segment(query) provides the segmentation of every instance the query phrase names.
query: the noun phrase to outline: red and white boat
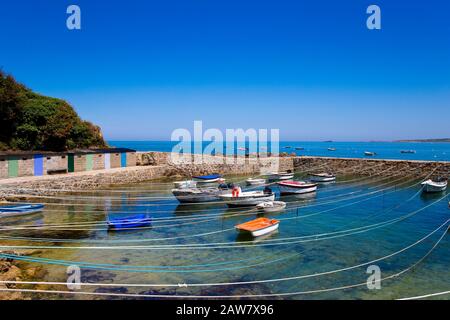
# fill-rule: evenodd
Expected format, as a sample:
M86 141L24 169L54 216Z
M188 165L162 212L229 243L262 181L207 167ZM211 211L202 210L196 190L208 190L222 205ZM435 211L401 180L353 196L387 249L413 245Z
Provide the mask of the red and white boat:
M315 192L317 189L317 184L313 183L310 183L302 181L283 181L277 183L278 186L282 195L297 194L301 194Z

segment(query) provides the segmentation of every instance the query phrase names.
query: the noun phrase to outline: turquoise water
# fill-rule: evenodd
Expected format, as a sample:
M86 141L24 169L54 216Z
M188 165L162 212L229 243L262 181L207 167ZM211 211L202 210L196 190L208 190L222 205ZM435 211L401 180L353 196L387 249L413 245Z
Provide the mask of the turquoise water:
M298 155L313 156L343 157L358 158L365 158L364 151L376 152L376 155L369 158L382 159L424 160L439 161L450 161L450 143L414 143L392 142L308 142L306 141L302 142L282 141L280 144L280 152L286 152L290 153L294 152ZM167 141L109 141L110 146L131 148L140 151L160 151L169 152L178 143ZM416 150L415 154L402 154L400 150ZM335 148L337 151L329 151L328 148ZM246 152L238 150L237 153L243 154ZM295 150L295 148L304 148L304 150ZM208 144L204 142L204 147Z
M449 290L450 240L446 230L450 213L447 194L426 195L421 193L418 177L411 176L373 177L341 176L336 183L321 185L317 193L303 196L277 197L287 202L287 209L281 213L265 215L281 220L279 231L256 241L238 234L233 228L236 224L253 219L259 215L250 209L229 209L221 202L195 205L179 204L171 195L172 181L163 181L123 186L92 192L80 192L52 199L39 199L47 202L46 210L40 215L1 221L3 226L25 226L19 231L2 231L1 245L25 246L43 250L34 254L32 265L41 266L46 273L28 280L65 282L67 265L81 265L82 282L114 284L118 286L110 287L91 286L81 290L95 294L115 293L114 298L137 298L143 295L156 295L247 296L261 295L268 298L299 299L394 299ZM153 224L150 228L120 232L108 232L104 223L107 211L117 216L144 211L153 217ZM383 281L380 290L370 290L366 287L367 267L374 264L380 267L382 279L404 272L397 277ZM32 298L63 298L68 296L38 293ZM133 287L128 284L167 284L162 287ZM70 295L71 298L113 298L108 296L86 296ZM39 288L67 290L64 286L43 285ZM241 181L247 177L227 177L228 180ZM194 287L176 287L183 283L199 285ZM421 261L437 242L436 248ZM435 233L421 240L442 225ZM413 270L406 270L417 263ZM436 298L447 299L449 295ZM214 287L211 283L223 284Z

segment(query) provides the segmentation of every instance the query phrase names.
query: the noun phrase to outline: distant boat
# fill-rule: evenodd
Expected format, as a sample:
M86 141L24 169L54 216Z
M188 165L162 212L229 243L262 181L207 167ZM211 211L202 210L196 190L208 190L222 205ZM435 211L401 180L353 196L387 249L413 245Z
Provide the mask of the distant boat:
M261 178L262 179L256 178L249 178L246 180L246 184L250 186L260 185L264 185L266 182L266 180Z
M336 176L330 173L319 173L315 174L311 174L310 176L310 180L314 182L327 182L334 181L336 180Z
M315 192L317 189L317 184L313 183L310 183L302 181L283 181L277 183L278 186L282 195L302 194L306 193Z
M281 172L272 172L269 177L270 180L289 180L293 178L294 177L294 173L292 171L288 170L289 171Z
M45 205L41 204L17 204L15 205L8 205L0 206L0 218L4 217L8 217L21 216L36 213L43 211Z
M223 182L222 175L218 174L210 174L212 175L194 176L193 179L198 183L210 183L219 182Z
M290 146L286 146L283 148L288 149L293 148Z
M133 229L137 228L144 227L151 225L151 218L149 217L145 214L135 214L137 215L126 216L128 217L112 218L108 218L107 222L108 226L109 229L114 230L120 230Z
M278 212L284 210L286 206L286 202L280 201L266 201L268 202L263 202L257 205L256 204L257 209L258 209L267 213Z
M295 147L295 150L304 150L304 148L302 147Z
M423 187L423 191L425 192L432 193L445 191L447 187L448 181L447 183L447 179L443 178L445 179L439 179L435 180L429 179L421 183Z
M401 150L400 152L404 154L414 154L417 152L414 150Z
M327 151L336 151L336 148L331 147L327 149L329 150Z
M374 152L365 151L364 154L367 156L373 156L377 154Z
M275 219L262 218L258 218L235 226L235 227L239 232L246 233L250 233L254 237L265 235L278 229L279 225L279 221Z

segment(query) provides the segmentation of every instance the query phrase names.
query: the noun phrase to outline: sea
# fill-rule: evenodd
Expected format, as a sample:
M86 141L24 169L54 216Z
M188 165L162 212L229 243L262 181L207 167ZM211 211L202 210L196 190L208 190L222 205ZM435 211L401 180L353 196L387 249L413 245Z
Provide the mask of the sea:
M281 141L279 144L279 152L294 153L299 156L312 156L331 157L354 158L364 158L410 160L443 161L450 161L450 143L442 142L351 142L294 141ZM179 142L167 141L107 141L111 146L118 147L128 148L140 151L154 151L169 152L173 150ZM246 150L239 150L236 141L235 143L234 152L238 154L245 154ZM376 153L372 156L365 156L365 151ZM402 150L414 151L416 153L401 153ZM233 153L225 148L223 153L229 154ZM204 149L210 142L203 142ZM270 151L270 143L267 150ZM193 146L191 151L194 152Z

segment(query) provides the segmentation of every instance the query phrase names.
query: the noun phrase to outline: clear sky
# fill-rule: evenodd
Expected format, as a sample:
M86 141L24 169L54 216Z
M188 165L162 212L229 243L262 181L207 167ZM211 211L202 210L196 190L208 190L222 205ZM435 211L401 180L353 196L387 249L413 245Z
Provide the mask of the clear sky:
M87 0L17 0L0 2L0 66L31 88L41 93L66 99L73 105L82 117L100 125L107 139L149 139L168 140L172 131L177 128L192 128L194 120L202 120L206 128L279 128L282 140L386 140L408 138L450 137L450 0L409 1L394 0L291 0L158 0L99 1ZM81 30L70 31L66 27L66 7L75 3L81 7ZM382 30L366 29L366 9L372 3L381 7Z

